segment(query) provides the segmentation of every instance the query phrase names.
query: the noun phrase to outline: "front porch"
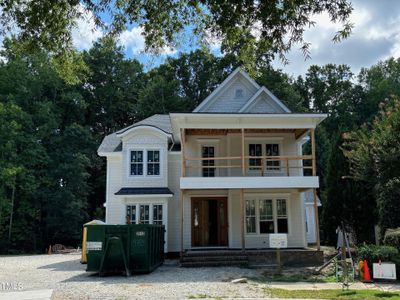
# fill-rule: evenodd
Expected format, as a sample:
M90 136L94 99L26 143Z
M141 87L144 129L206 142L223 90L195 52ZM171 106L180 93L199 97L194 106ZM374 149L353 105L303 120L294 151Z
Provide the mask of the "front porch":
M232 250L251 251L255 249L269 249L269 234L274 233L286 233L288 238L288 247L294 249L303 249L307 246L303 199L300 189L215 189L211 190L185 190L182 200L183 207L182 254L191 251L219 251Z
M276 254L276 249L246 249L245 251L238 249L218 249L208 248L210 249L187 250L182 254L180 261L182 267L201 267L224 266L258 267L273 268L277 267ZM304 266L312 266L321 265L324 259L322 251L310 248L290 248L281 250L281 262L283 266L297 267Z

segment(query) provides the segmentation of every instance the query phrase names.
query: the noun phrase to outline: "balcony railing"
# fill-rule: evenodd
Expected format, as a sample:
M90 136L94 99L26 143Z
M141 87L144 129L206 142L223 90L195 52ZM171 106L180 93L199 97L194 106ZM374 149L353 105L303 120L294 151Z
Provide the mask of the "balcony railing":
M208 174L207 175L213 174L206 177L243 176L311 176L313 168L313 159L312 155L304 155L302 156L243 156L215 157L199 158L201 157L186 157L185 162L186 176L203 177L204 175L202 170L206 169Z

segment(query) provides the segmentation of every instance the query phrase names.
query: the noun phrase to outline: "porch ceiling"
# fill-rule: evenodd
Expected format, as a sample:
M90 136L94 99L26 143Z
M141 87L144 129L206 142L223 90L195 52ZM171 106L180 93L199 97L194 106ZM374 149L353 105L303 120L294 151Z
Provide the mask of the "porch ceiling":
M196 128L194 129L186 129L186 135L196 135L213 136L220 135L235 134L239 134L241 133L241 129L206 129ZM293 133L295 134L295 138L297 139L302 136L309 130L308 128L278 129L263 129L259 128L261 129L244 129L244 133L246 134L263 133Z

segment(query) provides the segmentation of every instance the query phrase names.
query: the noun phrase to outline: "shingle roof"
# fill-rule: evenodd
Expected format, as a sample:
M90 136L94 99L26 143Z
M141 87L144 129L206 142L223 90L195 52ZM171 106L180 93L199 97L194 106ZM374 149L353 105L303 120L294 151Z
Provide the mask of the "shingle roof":
M167 195L165 194L173 195L169 188L165 187L148 187L142 188L144 187L138 188L130 188L124 187L119 190L119 191L114 194L117 195Z
M168 134L172 134L172 128L169 115L156 114L143 120L133 124L120 130L105 137L102 142L98 149L98 153L116 152L120 152L122 149L122 145L121 138L116 135L123 133L132 128L139 126L149 126L157 128L163 131Z

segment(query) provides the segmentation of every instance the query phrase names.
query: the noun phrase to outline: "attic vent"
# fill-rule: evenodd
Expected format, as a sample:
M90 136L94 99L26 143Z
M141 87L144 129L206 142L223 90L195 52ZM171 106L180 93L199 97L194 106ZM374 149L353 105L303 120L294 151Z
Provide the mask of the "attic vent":
M235 98L243 98L244 94L244 93L243 89L236 89L235 92Z

